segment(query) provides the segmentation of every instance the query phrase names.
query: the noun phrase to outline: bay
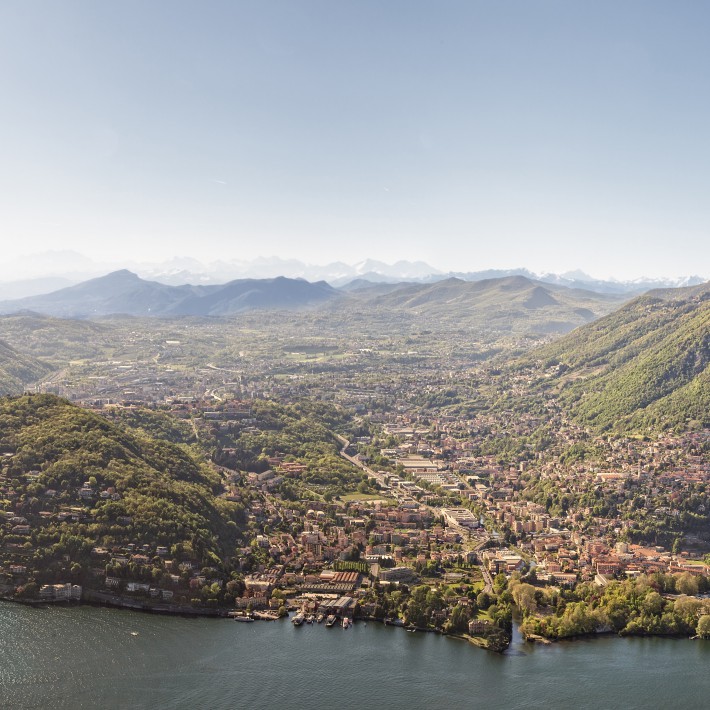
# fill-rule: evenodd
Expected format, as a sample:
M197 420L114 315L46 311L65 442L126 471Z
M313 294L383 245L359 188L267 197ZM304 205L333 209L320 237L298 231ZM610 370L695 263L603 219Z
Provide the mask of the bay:
M221 619L196 619L153 615L89 606L36 608L0 603L0 707L5 708L235 708L352 709L375 705L389 708L604 708L704 707L710 688L710 643L700 641L607 637L541 646L526 644L517 637L507 654L496 655L451 638L359 622L349 630L318 625L295 627L287 621L240 624Z

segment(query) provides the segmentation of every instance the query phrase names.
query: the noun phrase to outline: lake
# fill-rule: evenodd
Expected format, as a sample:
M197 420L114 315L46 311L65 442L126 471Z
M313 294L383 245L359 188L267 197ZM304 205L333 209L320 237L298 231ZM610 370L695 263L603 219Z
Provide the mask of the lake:
M240 624L229 620L170 617L88 606L39 608L4 603L0 605L0 707L5 708L226 708L350 709L377 706L385 708L618 708L704 707L710 691L710 642L662 639L627 639L608 637L542 646L527 644L516 638L508 653L499 655L477 649L465 642L427 633L412 633L375 623L359 623L347 630L315 624L297 628L287 621Z

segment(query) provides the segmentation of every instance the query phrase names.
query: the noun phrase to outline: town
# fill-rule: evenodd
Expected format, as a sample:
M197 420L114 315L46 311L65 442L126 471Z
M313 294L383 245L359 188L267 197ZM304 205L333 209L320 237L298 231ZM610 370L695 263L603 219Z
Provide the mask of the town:
M350 336L338 342L305 316L305 323L259 336L246 326L228 336L213 324L189 326L168 322L144 330L135 326L121 339L122 359L78 359L35 387L36 391L58 394L114 422L147 425L149 415L180 431L178 439L205 452L219 479L219 497L238 509L239 543L227 560L206 564L189 545L160 544L129 536L136 523L127 512L115 515L112 544L95 545L82 557L69 551L49 571L32 563L45 530L70 525L84 533L96 527L102 504L121 505L122 491L91 477L69 491L42 485L42 472L14 467L12 451L4 454L0 486L5 509L2 536L4 594L43 601L76 599L163 611L222 614L229 607L238 618L303 612L303 618L374 618L407 627L494 638L509 629L512 610L510 580L571 593L578 584L608 585L610 580L675 574L678 590L695 595L708 589L706 518L709 438L706 430L638 437L594 433L569 418L553 393L540 393L533 385L547 374L541 362L512 370L456 352L454 335L421 333L414 348L391 336ZM308 426L317 429L312 447L297 445L284 421L300 415L300 435L309 443ZM219 338L224 359L208 362L204 342ZM486 403L506 395L517 399L492 408ZM516 342L507 347L529 350L533 343Z

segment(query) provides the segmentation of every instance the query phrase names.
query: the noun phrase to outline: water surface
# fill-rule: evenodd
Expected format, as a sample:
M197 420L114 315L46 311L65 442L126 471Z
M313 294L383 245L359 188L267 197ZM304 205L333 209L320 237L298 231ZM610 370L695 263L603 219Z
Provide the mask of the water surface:
M710 642L660 639L625 639L609 637L539 647L516 641L509 652L500 656L445 637L360 622L348 630L317 625L296 628L286 621L243 624L217 619L189 619L91 607L32 608L6 603L0 605L0 707L7 708L222 708L356 709L376 705L386 708L618 708L705 707L710 689Z

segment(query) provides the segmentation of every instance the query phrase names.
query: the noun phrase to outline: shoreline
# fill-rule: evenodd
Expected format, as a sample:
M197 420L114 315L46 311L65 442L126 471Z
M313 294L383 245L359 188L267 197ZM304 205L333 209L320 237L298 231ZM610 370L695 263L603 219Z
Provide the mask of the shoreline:
M533 634L527 637L521 636L522 640L525 642L543 645L552 645L560 643L590 640L602 637L631 638L653 638L664 639L687 640L706 640L696 635L690 636L683 634L651 634L647 633L629 634L622 634L612 630L607 631L593 632L555 639Z
M84 597L80 600L24 599L0 596L0 601L38 608L47 608L55 606L71 607L84 605L89 606L100 606L140 612L187 617L201 617L228 618L228 610L221 608L212 609L208 608L182 607L174 607L160 604L152 605L143 601L127 599L116 597L104 596L98 592L91 593L95 598Z
M121 598L87 590L93 598L83 598L79 600L55 600L19 599L0 595L0 601L38 608L48 608L54 606L71 607L86 606L111 608L170 616L229 619L234 620L234 610L225 608L214 609L183 607L169 607L165 605L151 605L141 601ZM372 617L360 617L353 620L365 623L373 622L410 632L433 633L449 638L465 641L478 648L496 653L504 653L510 645L511 640L503 647L495 648L485 636L472 636L466 633L460 634L448 633L440 629L426 628L393 623L392 620ZM258 613L249 617L254 621L275 621L281 620L263 616ZM284 616L283 620L289 620L290 616Z
M146 600L133 600L86 589L79 603L92 605L126 609L136 611L159 614L181 616L206 617L227 618L228 610L220 607L214 608L177 606L162 604L154 604Z
M0 596L0 602L12 603L35 608L48 608L54 606L71 607L86 606L111 608L169 616L201 618L233 619L234 608L215 608L173 607L165 605L152 605L148 602L116 597L98 592L87 590L93 598L83 598L79 600L60 600L20 599L4 595ZM552 639L538 635L520 636L521 642L545 646L550 646L562 643L572 643L576 641L592 640L601 637L636 638L651 638L685 640L705 640L696 635L688 636L681 634L631 634L623 635L613 631L603 631L556 639ZM505 652L513 644L513 638L509 639L505 647L492 647L485 636L473 636L467 633L449 633L440 629L416 627L393 623L391 619L380 619L373 617L360 617L352 621L373 622L410 632L433 633L450 638L464 641L478 648L500 654ZM263 617L258 614L250 616L254 621L274 621L279 619ZM286 615L285 620L291 618Z

